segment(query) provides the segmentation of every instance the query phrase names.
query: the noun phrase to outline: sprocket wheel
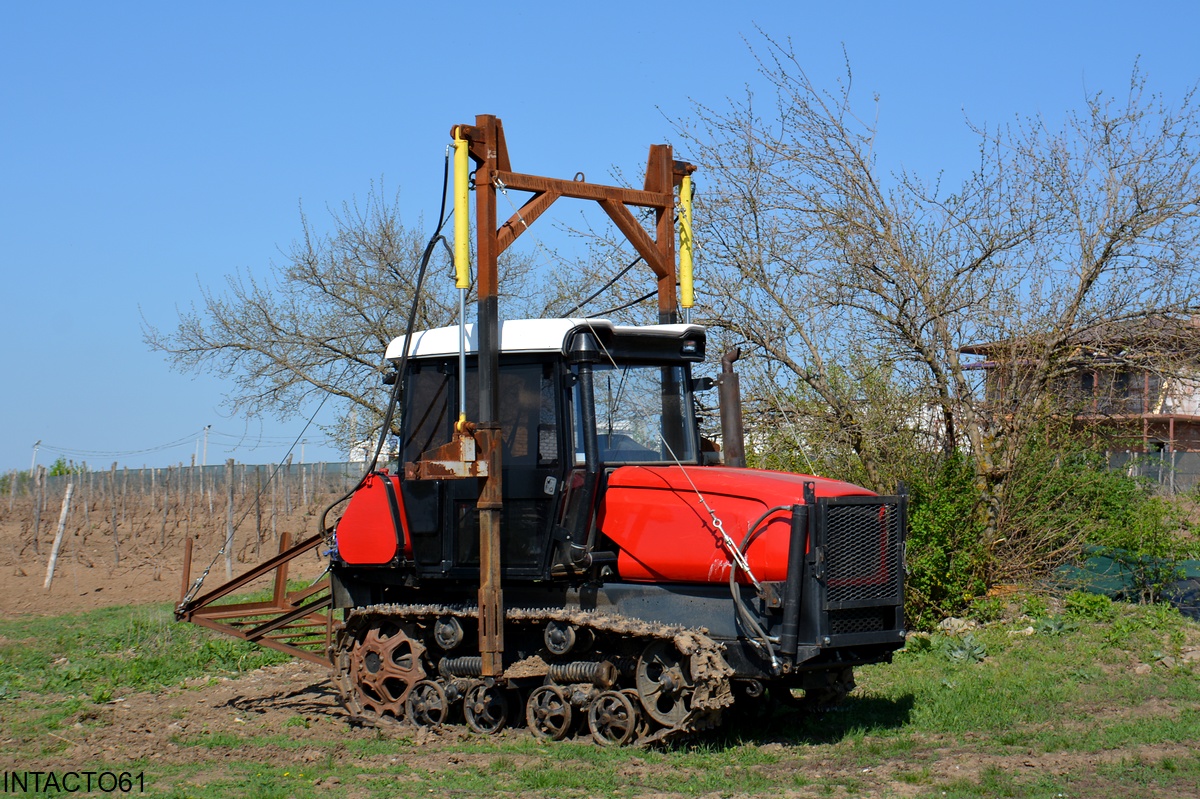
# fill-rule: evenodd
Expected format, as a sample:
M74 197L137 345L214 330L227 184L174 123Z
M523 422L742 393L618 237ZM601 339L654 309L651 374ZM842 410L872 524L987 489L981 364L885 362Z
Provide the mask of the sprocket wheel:
M634 702L623 692L610 690L600 693L588 706L588 724L594 740L601 745L622 745L632 742L637 736L640 724L640 715Z
M526 719L530 732L537 738L543 740L562 740L570 733L573 712L571 705L561 689L552 685L544 685L536 688L531 692L526 704Z
M648 714L657 722L668 727L675 727L681 724L690 714L693 685L689 670L688 659L680 654L671 642L660 640L649 644L638 661L636 673L636 685L640 699Z
M377 717L390 716L402 720L405 716L406 702L414 685L423 680L427 675L421 661L426 649L419 641L413 639L401 628L396 626L382 627L371 627L355 644L350 653L350 676L360 695L359 700L364 710L374 713Z
M494 734L505 726L509 718L510 704L504 690L499 686L482 681L475 681L467 688L463 702L464 716L467 724L473 731L484 734Z
M436 681L422 680L413 685L406 701L406 709L409 720L418 726L427 727L437 727L446 721L449 715L450 704L444 690Z

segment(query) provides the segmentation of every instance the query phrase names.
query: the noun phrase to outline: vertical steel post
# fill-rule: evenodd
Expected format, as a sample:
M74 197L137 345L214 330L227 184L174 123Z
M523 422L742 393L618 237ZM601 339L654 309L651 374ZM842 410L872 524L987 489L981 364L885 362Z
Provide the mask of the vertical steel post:
M275 607L282 608L286 605L289 562L284 560L276 570L273 588L273 603ZM279 555L283 554L291 547L290 533L286 531L280 536L279 549Z
M498 120L492 115L478 115L475 126L482 134L482 160L476 170L477 285L478 297L477 333L479 370L479 419L477 441L481 446L481 456L488 461L488 476L484 479L478 503L480 568L479 609L479 641L483 677L496 677L502 673L504 607L501 586L501 552L500 527L503 504L503 496L499 414L499 389L498 242L495 176L498 166L499 150L504 146Z
M674 207L656 207L655 245L661 257L661 263L670 267L664 273L656 275L658 288L658 320L660 324L674 324L677 320L677 306L676 293ZM662 193L672 193L674 179L672 150L669 145L650 145L644 190Z

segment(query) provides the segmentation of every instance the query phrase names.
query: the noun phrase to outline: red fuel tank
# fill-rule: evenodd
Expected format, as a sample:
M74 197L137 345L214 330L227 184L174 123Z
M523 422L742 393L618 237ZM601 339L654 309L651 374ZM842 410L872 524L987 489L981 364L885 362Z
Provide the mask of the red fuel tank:
M395 558L403 541L405 554L411 560L411 544L401 532L407 527L397 476L377 471L367 476L362 486L355 492L337 525L336 534L338 554L345 563L357 565L385 565Z
M598 528L618 545L618 573L627 581L727 583L731 566L730 557L698 493L714 511L732 540L740 546L748 531L748 526L772 506L803 504L803 483L814 482L816 496L876 496L872 491L848 483L812 476L761 470L719 467L633 466L620 467L610 474L599 511ZM789 512L775 512L744 553L758 581L782 581L786 579L791 519ZM742 574L737 575L740 582L749 582Z

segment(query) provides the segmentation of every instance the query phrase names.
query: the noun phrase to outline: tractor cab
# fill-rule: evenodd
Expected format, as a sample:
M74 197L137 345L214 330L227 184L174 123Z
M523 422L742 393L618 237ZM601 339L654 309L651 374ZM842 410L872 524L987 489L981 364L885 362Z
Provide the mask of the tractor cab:
M502 575L505 579L544 580L597 564L611 548L596 536L595 515L607 472L623 465L698 465L701 445L693 407L691 364L705 358L705 333L701 326L681 324L633 327L592 319L508 320L501 325L499 347L499 464L502 475L501 548ZM460 357L460 329L454 325L394 339L385 357L398 368L407 343L408 357L401 379L400 440L392 477L397 523L384 526L397 539L381 549L390 562L402 557L418 578L479 579L479 505L481 479L439 479L429 462L455 438L457 420L478 418L478 366L475 325L465 326L465 357ZM356 563L356 552L367 550L356 537L383 535L381 525L356 525L352 519L339 525L339 552L344 563Z

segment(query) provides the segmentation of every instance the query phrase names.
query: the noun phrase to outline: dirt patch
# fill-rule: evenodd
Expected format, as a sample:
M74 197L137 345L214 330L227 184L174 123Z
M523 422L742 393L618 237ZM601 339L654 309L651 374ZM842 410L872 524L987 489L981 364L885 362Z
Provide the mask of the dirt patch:
M0 595L0 619L26 615L58 615L109 606L179 601L185 538L193 538L193 580L210 564L214 564L205 588L218 586L225 576L224 556L217 557L226 533L225 508L217 501L211 514L204 498L166 507L165 522L163 508L145 497L118 504L115 548L112 529L113 509L98 499L85 510L76 502L70 510L50 589L44 587L60 509L61 497L43 510L37 542L34 546L32 498L18 498L10 511L8 497L0 501L0 573L6 588ZM290 514L259 520L252 507L235 512L234 558L233 569L235 575L276 552L280 534L290 532L293 541L314 533L325 497L315 498L304 508L293 508ZM311 579L324 571L325 563L315 551L293 562L292 579Z
M279 743L255 743L255 757L272 762L304 761L304 740L331 740L335 737L375 736L376 732L350 726L326 679L326 670L296 661L263 668L234 679L193 680L189 685L158 693L134 693L86 710L65 727L59 739L68 746L54 755L54 767L81 766L99 761L113 763L137 761L189 762L224 759L239 741L263 736L280 738Z

